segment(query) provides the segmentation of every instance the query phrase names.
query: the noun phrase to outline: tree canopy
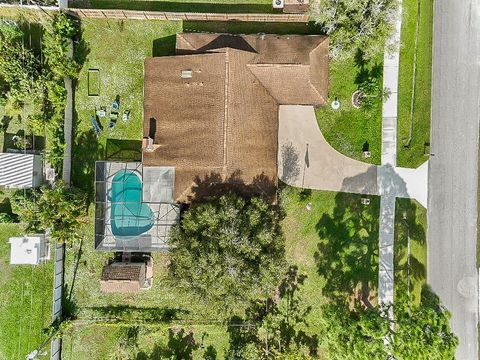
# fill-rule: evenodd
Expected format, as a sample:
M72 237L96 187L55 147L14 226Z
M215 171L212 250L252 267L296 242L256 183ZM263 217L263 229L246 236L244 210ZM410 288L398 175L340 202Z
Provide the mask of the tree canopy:
M267 359L286 360L290 359L305 360L317 358L318 352L318 336L306 333L310 325L308 319L311 308L304 305L297 292L307 276L299 272L297 266L290 266L286 275L282 280L274 296L263 301L254 301L246 310L246 315L244 319L233 317L229 323L230 347L226 359L239 359L250 360Z
M50 229L52 238L61 242L70 242L76 239L76 230L80 222L81 217L85 215L86 205L84 195L74 188L69 188L61 181L57 181L53 187L44 186L39 190L33 190L24 196L21 192L14 197L13 204L15 208L15 212L19 214L20 221L24 223L27 231L38 231Z
M383 52L386 40L393 30L393 26L392 22L394 13L397 7L397 0L314 0L311 5L311 15L315 22L323 27L324 31L330 36L331 42L331 55L335 58L342 58L353 57L358 50L361 50L365 59L371 59L377 56Z
M237 195L228 194L204 203L193 204L185 213L181 224L172 230L170 239L171 251L170 271L174 278L206 299L224 302L226 308L242 300L248 300L267 296L278 284L285 267L284 252L284 239L279 224L279 213L274 207L260 198L245 199Z
M324 326L324 332L322 338L329 359L339 360L344 359L386 359L390 355L399 360L414 359L424 360L431 359L454 359L455 350L459 340L452 332L449 325L450 314L440 303L439 298L426 287L422 290L422 297L419 303L410 302L407 297L398 292L394 304L394 317L392 329L387 314L389 307L367 308L358 304L352 311L347 304L331 303L325 307ZM386 346L383 339L389 339Z

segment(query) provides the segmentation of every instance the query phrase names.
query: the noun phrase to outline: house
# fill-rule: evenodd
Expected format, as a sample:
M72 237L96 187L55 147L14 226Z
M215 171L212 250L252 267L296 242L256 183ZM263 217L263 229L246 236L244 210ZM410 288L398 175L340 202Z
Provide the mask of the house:
M271 35L246 35L238 36L226 34L181 33L176 35L176 56L149 58L145 60L144 101L144 126L143 167L158 166L168 166L174 168L174 202L189 202L202 190L211 191L213 184L228 183L245 185L268 197L275 194L277 184L278 120L279 105L307 105L320 106L326 103L328 84L328 37L323 36Z
M0 186L4 186L8 188L17 188L21 189L28 188L35 188L41 186L43 179L43 165L42 156L37 154L21 153L8 152L6 153L0 153Z
M101 291L108 293L133 293L138 292L141 290L147 290L151 288L153 279L153 265L152 258L150 256L130 261L115 261L105 266L103 269L100 282Z
M9 238L10 250L10 264L26 264L37 265L50 259L50 244L48 236L44 234L36 234L34 235L26 235L22 237L13 237Z

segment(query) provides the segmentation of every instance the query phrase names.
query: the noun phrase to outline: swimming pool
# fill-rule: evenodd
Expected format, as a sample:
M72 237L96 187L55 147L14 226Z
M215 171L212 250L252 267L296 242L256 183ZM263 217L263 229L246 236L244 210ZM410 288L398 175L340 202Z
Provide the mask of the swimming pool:
M154 225L154 215L148 204L142 203L142 184L140 178L134 171L128 170L120 170L115 175L112 182L111 194L110 198L111 204L111 226L113 235L120 237L136 237L149 230Z

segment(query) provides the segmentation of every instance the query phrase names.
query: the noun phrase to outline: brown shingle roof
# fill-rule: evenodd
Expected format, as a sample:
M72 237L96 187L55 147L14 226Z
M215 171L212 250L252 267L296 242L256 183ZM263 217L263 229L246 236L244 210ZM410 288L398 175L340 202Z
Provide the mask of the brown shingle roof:
M108 293L121 292L119 293L135 292L139 291L145 279L145 263L113 263L104 267L102 273L100 281L101 290Z
M140 277L143 265L143 263L136 264L132 264L120 265L117 262L116 264L108 265L104 267L102 272L101 279L105 281L113 280L138 281Z
M144 137L151 135L151 121L155 128L154 142L155 151L142 153L144 166L172 166L176 167L175 184L175 197L177 201L189 201L192 186L199 178L222 179L234 178L248 184L253 183L264 191L274 192L276 186L278 119L278 104L303 104L322 105L326 96L328 65L328 38L321 36L295 36L255 35L235 36L223 34L184 34L177 34L177 56L153 58L145 60L144 117ZM181 70L192 70L192 77L187 79L181 78ZM323 69L312 71L310 64L315 64ZM268 189L266 178L273 185Z

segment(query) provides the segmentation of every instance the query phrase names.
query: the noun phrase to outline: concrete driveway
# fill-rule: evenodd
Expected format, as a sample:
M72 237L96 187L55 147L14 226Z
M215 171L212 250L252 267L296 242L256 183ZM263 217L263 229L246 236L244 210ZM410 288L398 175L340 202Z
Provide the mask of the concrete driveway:
M377 195L377 167L369 164L354 160L343 155L331 147L322 135L317 122L313 106L289 106L280 106L279 113L279 130L278 173L281 180L289 185L302 188L321 190Z

